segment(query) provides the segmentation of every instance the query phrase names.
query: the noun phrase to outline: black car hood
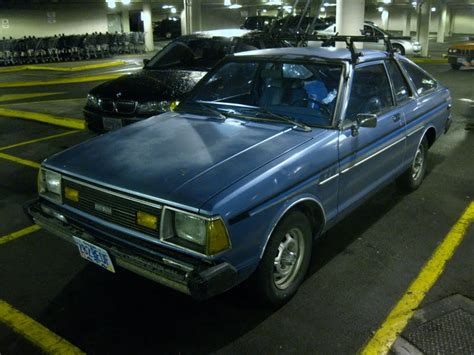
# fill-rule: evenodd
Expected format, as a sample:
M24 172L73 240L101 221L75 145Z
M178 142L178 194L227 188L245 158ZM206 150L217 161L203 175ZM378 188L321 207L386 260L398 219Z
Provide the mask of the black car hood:
M95 88L90 93L101 98L127 100L132 100L140 102L165 100L170 101L182 98L185 93L189 92L206 73L205 71L163 70L155 70L145 69L136 73L118 78L114 80L106 82Z

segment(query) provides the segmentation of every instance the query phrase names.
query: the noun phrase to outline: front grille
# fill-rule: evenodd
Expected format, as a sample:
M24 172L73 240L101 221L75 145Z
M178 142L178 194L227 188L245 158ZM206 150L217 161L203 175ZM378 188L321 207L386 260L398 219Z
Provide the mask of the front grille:
M115 104L115 108L117 113L130 114L135 113L136 103L135 101L127 101L121 100L123 101L116 101Z
M131 199L124 195L97 188L64 178L62 182L63 196L65 196L64 191L66 187L79 191L79 201L75 202L64 198L63 200L64 204L112 223L156 237L159 237L159 231L150 229L136 224L136 215L138 211L145 212L160 218L161 214L161 209L157 207L151 206Z
M137 104L136 101L126 100L116 100L116 101L109 99L100 99L99 105L102 111L110 113L131 114L135 113L136 108Z

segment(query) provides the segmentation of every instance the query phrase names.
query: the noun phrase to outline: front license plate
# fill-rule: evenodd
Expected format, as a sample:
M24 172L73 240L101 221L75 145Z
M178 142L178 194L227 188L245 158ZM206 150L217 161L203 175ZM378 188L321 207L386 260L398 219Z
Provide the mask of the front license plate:
M114 118L108 117L103 117L103 126L105 130L109 131L116 130L122 127L123 125L123 123L121 119Z
M78 247L80 255L85 259L98 265L112 272L116 272L115 271L113 264L107 251L101 248L79 238L73 237L75 242Z
M457 63L464 63L465 61L466 60L462 57L458 57L457 59Z

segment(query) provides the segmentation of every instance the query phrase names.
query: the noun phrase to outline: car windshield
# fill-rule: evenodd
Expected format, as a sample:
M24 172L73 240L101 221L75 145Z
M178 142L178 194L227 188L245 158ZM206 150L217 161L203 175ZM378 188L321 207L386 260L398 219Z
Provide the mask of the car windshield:
M179 39L171 43L150 60L144 69L171 69L194 70L199 70L206 71L213 67L217 62L230 52L231 44L231 39L227 38L194 38L192 39Z
M283 121L282 116L289 122L298 123L311 127L327 127L331 126L337 99L343 65L312 62L248 61L237 60L225 63L205 80L184 104L182 109L192 106L202 109L203 104L220 112L227 117L238 117L243 119L275 121ZM204 110L209 115L209 110Z

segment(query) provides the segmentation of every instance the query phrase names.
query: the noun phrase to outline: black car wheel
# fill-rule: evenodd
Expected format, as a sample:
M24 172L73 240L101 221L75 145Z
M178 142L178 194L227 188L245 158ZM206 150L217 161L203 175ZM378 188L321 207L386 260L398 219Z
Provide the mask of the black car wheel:
M460 63L451 63L451 68L454 70L459 70L461 68L462 64Z
M415 155L409 168L399 177L397 181L400 187L409 192L418 189L422 182L424 178L426 171L427 162L428 142L426 135L420 143L416 151Z
M312 237L310 223L305 214L299 211L293 211L284 217L275 229L271 236L260 264L253 277L254 285L257 290L261 300L267 305L278 306L287 302L296 292L303 280L309 265L311 255Z
M398 44L392 44L392 46L395 52L400 54L402 55L406 54L405 53L404 47Z

